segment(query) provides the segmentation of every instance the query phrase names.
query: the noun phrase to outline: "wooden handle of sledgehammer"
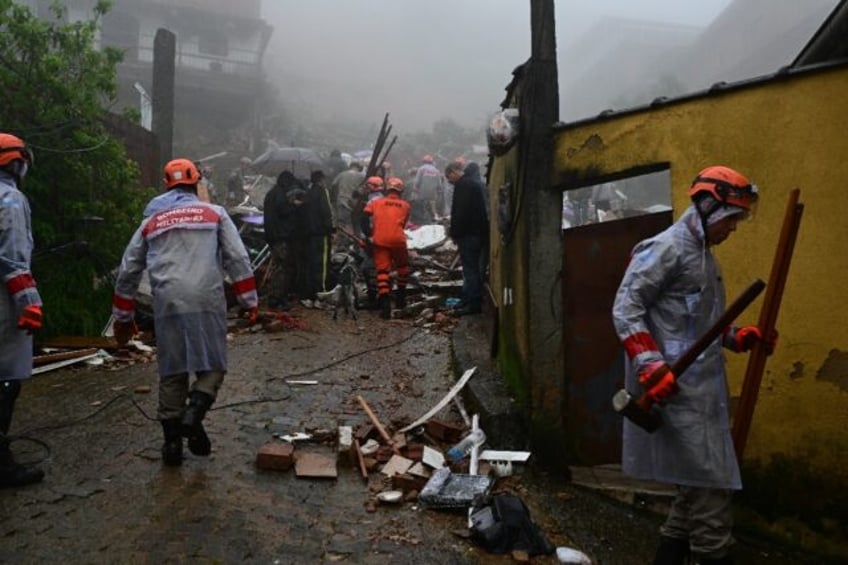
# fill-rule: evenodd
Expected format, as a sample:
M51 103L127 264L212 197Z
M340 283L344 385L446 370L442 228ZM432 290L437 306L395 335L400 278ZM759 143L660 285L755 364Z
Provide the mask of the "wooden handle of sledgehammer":
M757 297L767 285L760 279L756 279L726 310L712 326L669 367L677 379L724 331ZM637 398L633 398L625 391L620 391L613 397L613 405L616 411L620 413L647 431L652 432L656 430L659 425L658 415L653 417L651 411L653 400L648 397L646 392Z

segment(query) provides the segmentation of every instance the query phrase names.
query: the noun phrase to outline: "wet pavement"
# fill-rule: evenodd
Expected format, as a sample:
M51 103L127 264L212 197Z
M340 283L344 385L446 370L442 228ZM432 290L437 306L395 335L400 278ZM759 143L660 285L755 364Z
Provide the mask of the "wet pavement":
M484 316L461 320L458 331L479 333L473 352L455 356L451 332L439 327L425 329L405 320L380 320L374 312L361 312L358 323L343 315L333 322L331 312L298 307L291 313L306 323L306 330L234 334L230 343L230 372L205 423L214 446L210 458L190 455L179 468L164 467L160 461L161 431L156 418L156 363L114 364L104 367L76 366L39 375L24 385L11 433L22 438L12 444L20 460L38 463L46 472L45 482L21 489L0 491L0 562L17 563L390 563L419 564L512 563L513 556L488 554L468 540L464 513L421 508L414 500L392 506L374 502L376 493L389 488L389 479L373 470L366 485L357 469L339 466L337 479L297 478L293 471L261 471L255 465L257 450L277 433L332 431L340 425L362 426L370 422L356 398L362 395L384 426L394 431L420 417L443 398L468 363L486 356ZM495 489L517 492L554 545L576 547L600 563L648 563L652 557L658 517L574 485L533 466L532 462L516 476L500 480ZM458 407L451 403L435 417L456 424L463 423ZM753 562L790 563L752 547ZM296 449L334 455L331 445L306 443ZM555 556L533 557L533 563L556 563ZM318 384L289 384L288 380L314 381ZM147 385L149 393L135 391Z

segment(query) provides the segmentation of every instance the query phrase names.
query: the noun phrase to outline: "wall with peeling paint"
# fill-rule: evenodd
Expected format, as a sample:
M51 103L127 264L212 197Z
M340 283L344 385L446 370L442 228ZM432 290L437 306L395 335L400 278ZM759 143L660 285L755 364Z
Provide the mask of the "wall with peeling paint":
M725 277L729 301L756 278L768 280L790 190L797 187L805 208L777 323L780 337L776 352L767 362L746 453L746 466L766 468L772 460L808 468L811 478L833 484L845 484L848 478L845 454L848 450L848 350L848 251L848 103L848 64L763 79L651 107L563 126L557 130L552 185L567 189L590 183L590 179L661 163L670 164L675 219L690 204L685 191L695 174L706 166L723 163L745 173L760 189L761 197L755 216L716 250ZM738 398L748 356L728 354L731 394ZM740 324L757 323L762 296L740 317Z

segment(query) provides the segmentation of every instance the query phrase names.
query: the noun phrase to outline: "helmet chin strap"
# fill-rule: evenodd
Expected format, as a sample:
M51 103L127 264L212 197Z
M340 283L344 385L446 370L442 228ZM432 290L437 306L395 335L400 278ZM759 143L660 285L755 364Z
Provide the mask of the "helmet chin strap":
M6 166L6 170L14 176L15 176L17 181L20 183L27 174L29 165L26 161L20 159L16 159L10 163Z

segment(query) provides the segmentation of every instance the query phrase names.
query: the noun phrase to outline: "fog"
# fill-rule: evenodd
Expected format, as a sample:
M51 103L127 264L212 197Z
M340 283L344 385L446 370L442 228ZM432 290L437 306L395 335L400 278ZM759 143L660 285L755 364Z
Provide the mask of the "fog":
M447 118L467 127L483 127L490 115L499 108L514 68L530 56L530 0L281 0L263 0L263 16L274 28L265 63L270 81L278 87L287 111L303 120L332 121L347 120L379 122L385 112L389 112L396 131L429 130L434 121ZM560 0L555 3L562 120L570 121L592 115L604 109L644 103L659 95L674 95L711 85L713 80L738 80L776 70L792 60L838 0L804 0L802 10L796 0L611 0ZM697 45L698 36L725 11L747 12L729 21L752 20L753 27L734 30L728 39ZM740 65L754 54L759 43L765 58Z

